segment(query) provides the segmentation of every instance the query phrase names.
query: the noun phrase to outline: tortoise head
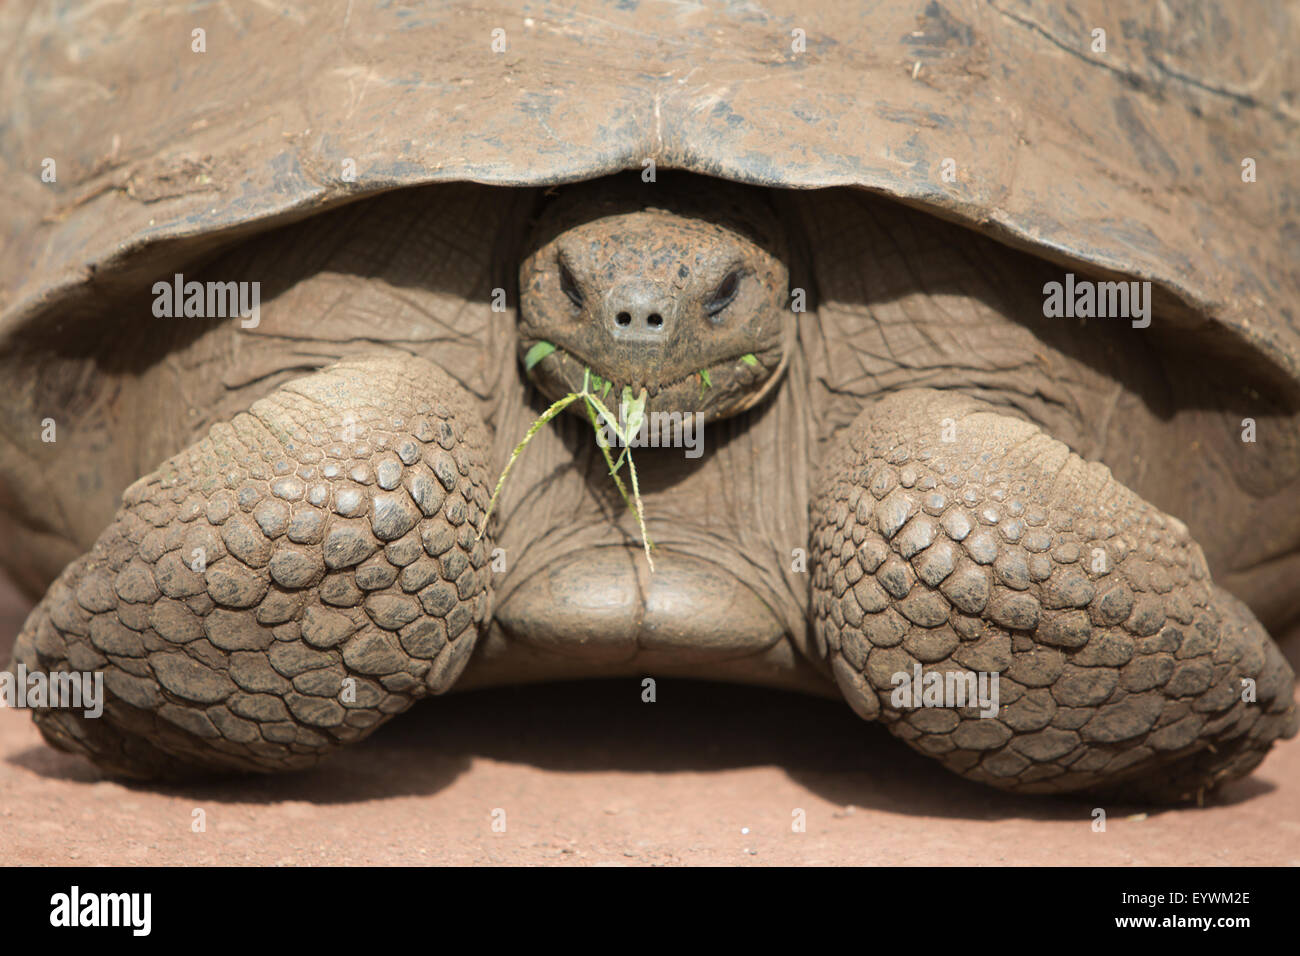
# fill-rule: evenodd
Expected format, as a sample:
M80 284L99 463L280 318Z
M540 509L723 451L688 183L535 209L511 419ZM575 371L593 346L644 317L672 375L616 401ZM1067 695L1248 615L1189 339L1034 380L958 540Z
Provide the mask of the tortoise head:
M661 176L658 183L607 179L563 188L551 195L539 214L518 273L521 293L519 350L532 381L551 399L581 390L587 374L613 398L629 385L634 396L648 392L647 410L703 414L705 421L727 417L751 407L775 386L784 370L793 340L793 319L788 310L788 241L765 192L720 180Z

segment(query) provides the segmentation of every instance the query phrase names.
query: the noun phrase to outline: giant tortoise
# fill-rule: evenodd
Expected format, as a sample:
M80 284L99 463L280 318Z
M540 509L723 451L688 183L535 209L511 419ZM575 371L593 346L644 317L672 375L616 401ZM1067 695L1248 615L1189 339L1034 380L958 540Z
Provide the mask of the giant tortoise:
M1296 726L1292 671L1275 643L1300 615L1300 371L1295 8L1279 1L1236 23L1223 3L890 1L813 12L792 1L766 4L528 3L517 13L472 4L319 4L243 10L130 3L72 13L49 3L11 3L0 16L4 48L3 395L0 399L0 551L13 578L40 600L17 639L12 668L33 675L103 674L103 716L37 699L33 714L47 741L123 776L304 768L425 697L456 687L591 677L707 678L832 694L960 775L1006 789L1182 801L1248 772ZM669 440L619 456L614 478L636 471L639 506L629 509L610 475L615 405ZM604 397L608 419L584 396L534 435L488 516L489 499L514 446L548 405L576 393Z

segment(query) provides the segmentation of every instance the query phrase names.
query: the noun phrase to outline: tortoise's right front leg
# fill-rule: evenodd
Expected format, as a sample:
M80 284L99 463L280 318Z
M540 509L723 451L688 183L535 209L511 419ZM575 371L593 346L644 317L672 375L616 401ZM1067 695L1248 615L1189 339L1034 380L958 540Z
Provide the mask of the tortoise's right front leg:
M350 360L284 385L129 487L117 517L88 553L68 566L31 614L18 638L11 667L44 672L102 672L106 700L101 718L50 705L33 711L37 724L50 744L85 755L111 772L135 776L172 775L192 768L274 770L308 766L329 750L360 738L423 695L445 691L461 673L490 609L488 537L475 541L489 495L488 436L469 395L445 373L419 358L386 355Z

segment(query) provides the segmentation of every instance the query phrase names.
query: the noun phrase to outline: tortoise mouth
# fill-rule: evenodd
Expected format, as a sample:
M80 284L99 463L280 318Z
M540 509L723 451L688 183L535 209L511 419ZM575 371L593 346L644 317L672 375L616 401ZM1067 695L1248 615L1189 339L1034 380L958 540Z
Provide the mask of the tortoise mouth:
M555 348L526 372L545 396L554 400L582 390L586 379L589 389L608 402L617 402L627 387L637 397L643 390L647 393L646 412L701 413L706 421L722 419L739 413L753 406L770 392L780 379L785 369L788 353L783 344L777 343L763 350L726 357L666 380L649 375L618 375L585 356L577 349L534 337L521 337L519 352L521 362L533 347L545 342ZM587 412L576 405L569 408L585 417Z

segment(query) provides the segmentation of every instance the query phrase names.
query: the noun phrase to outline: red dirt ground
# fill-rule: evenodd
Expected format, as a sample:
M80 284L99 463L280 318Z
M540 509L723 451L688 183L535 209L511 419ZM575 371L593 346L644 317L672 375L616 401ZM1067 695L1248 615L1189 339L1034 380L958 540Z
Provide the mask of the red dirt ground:
M127 785L103 777L86 762L46 747L24 712L0 710L0 864L151 865L558 864L562 865L791 864L1300 865L1300 738L1277 747L1254 775L1227 788L1204 807L1142 813L1142 808L1107 806L1107 831L1094 833L1089 802L1012 797L961 781L874 726L863 725L843 704L754 689L659 680L657 703L641 704L639 682L605 682L465 693L424 703L314 771L290 776L217 780L167 788ZM4 661L27 607L7 583L0 579L0 656ZM806 832L791 831L796 809L806 815ZM504 810L505 832L493 831L493 811ZM204 810L205 832L192 829L196 809Z

